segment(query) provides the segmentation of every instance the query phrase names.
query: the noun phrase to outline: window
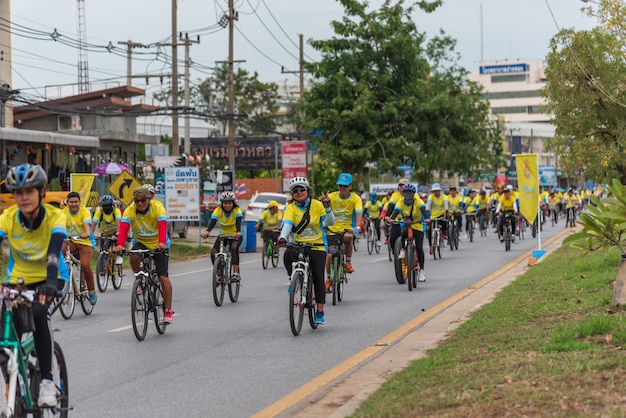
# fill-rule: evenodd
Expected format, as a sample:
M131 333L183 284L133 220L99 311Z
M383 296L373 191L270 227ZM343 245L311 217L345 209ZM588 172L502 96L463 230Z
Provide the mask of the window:
M535 97L541 97L539 91L535 90L528 91L514 91L502 92L486 93L482 96L485 100L506 99L524 98Z
M527 80L527 75L525 74L519 74L517 75L504 75L492 76L491 78L491 82L495 84L496 83L500 83L521 82L526 82Z

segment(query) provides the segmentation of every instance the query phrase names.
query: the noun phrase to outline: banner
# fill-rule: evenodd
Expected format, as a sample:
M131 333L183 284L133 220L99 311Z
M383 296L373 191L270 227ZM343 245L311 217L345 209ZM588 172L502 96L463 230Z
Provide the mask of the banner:
M88 200L91 195L91 191L94 179L98 174L88 173L71 173L70 178L71 187L71 191L74 191L80 194L81 200L81 206L83 207L87 206Z
M516 160L519 196L519 200L520 210L525 219L531 224L533 223L538 214L539 186L538 167L536 154L519 154L515 156Z

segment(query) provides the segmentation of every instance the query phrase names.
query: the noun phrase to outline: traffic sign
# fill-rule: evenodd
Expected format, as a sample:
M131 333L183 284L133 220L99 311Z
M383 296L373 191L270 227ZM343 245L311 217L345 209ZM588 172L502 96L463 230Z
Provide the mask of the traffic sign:
M122 171L113 182L109 188L109 192L117 198L120 202L126 206L130 205L133 200L133 190L136 188L141 186L141 184L133 175L126 171Z

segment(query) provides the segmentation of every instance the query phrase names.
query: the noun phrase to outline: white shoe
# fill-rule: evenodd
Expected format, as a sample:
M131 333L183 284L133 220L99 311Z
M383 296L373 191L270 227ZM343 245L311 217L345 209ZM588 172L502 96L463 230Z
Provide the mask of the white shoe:
M43 379L40 384L38 399L38 407L53 407L57 405L57 390L55 385L53 381L47 379Z
M469 239L469 234L465 234L465 238L466 240Z
M401 249L398 256L398 259L405 259L405 250L403 249Z
M420 282L424 282L426 279L424 269L420 269L419 272L418 277L418 281Z
M124 264L123 263L123 259L122 256L119 256L119 254L116 258L115 264L120 265Z
M376 241L376 246L381 247L383 244L381 240L377 240L379 241Z

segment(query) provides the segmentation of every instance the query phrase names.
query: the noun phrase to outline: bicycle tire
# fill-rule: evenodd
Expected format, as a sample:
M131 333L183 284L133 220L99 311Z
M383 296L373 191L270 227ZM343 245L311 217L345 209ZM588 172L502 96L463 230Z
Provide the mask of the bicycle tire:
M458 250L459 246L460 239L459 234L458 228L455 225L454 231L455 229L454 235L454 239L453 243L455 247L455 250Z
M511 230L509 226L507 225L505 228L505 251L509 251L510 250L511 236Z
M289 297L289 316L291 329L294 336L298 336L301 330L304 316L304 311L305 307L301 304L302 298L302 290L304 278L302 272L295 272L291 278Z
M112 285L115 290L119 290L121 287L123 280L123 266L120 264L115 264L113 267Z
M394 244L394 268L396 279L399 284L406 284L406 278L403 272L403 264L402 260L398 258L399 253L402 248L402 238L398 237Z
M165 305L164 298L160 281L158 277L153 277L154 282L151 286L151 300L150 304L153 311L154 317L155 326L158 333L161 334L165 333L166 328L167 324L164 323Z
M353 249L356 253L358 251L359 243L359 238L358 238L354 236L353 235L352 242Z
M371 221L369 227L368 225L367 234L367 250L369 255L373 254L374 248L374 236L373 231L371 227Z
M455 230L453 226L451 225L450 225L448 233L448 243L451 251L455 250L454 249L454 238Z
M89 297L89 292L87 288L86 282L83 278L82 271L80 275L81 281L80 280L81 286L80 299L81 307L85 315L90 315L93 311L94 305L91 304Z
M215 264L213 269L212 282L212 290L214 302L217 306L222 306L224 297L225 289L224 277L226 273L224 270L225 264L222 258L218 258ZM221 271L221 278L218 274L218 271Z
M414 277L413 277L415 273L414 268L416 264L414 244L409 242L406 246L406 256L407 272L407 276L408 290L412 292L414 285Z
M388 237L387 249L388 247L388 258L390 262L393 262L392 248L391 240Z
M5 411L8 405L7 405L9 382L8 362L8 358L4 357L0 363L0 378L2 379L2 383L0 386L0 401L1 399L0 406L4 409L0 411L0 415L5 418ZM21 416L23 415L16 410L14 416ZM16 403L15 408L19 404L17 396L16 397ZM18 393L15 395L19 394L19 385L17 385L16 390Z
M333 256L332 258L331 284L332 304L336 306L338 294L338 283L340 279L339 276L339 256Z
M131 315L133 330L136 337L139 341L144 341L147 331L149 310L146 295L147 290L146 287L141 279L138 278L133 281L131 296ZM136 293L138 286L141 290L141 294Z
M232 282L232 281L228 283L228 288L229 298L232 303L236 303L238 300L240 289L240 282ZM230 265L231 271L232 269L232 265ZM232 270L230 276L231 278L232 276ZM241 280L241 275L240 278Z
M70 269L70 275L68 285L68 290L61 303L59 307L59 311L64 319L69 320L73 315L75 308L76 299L75 296L73 276L73 271L74 270Z
M317 329L318 325L315 320L316 309L316 305L314 301L314 285L312 279L309 273L309 286L307 286L306 303L308 314L309 319L309 323L312 329Z
M437 260L438 255L440 255L439 251L438 253L439 246L438 244L440 236L440 230L435 230L437 231L433 231L431 239L432 245L432 253L435 260Z
M468 226L467 224L468 229L468 233L469 241L472 242L473 242L474 228L474 222L472 221L468 221Z
M343 296L345 285L347 282L347 277L345 267L345 263L341 263L339 267L339 276L338 274L339 279L337 283L337 299L340 303L343 299Z
M268 253L268 244L269 240L265 240L263 241L262 252L262 265L263 269L267 269L269 262L270 255Z
M63 418L67 418L69 410L69 384L67 366L64 354L58 342L54 341L53 352L52 372L53 376L53 381L59 393L57 396L57 408L55 416ZM45 412L51 410L44 410L43 416L48 416Z
M279 253L277 248L277 252L273 254L271 258L272 262L272 266L275 268L278 266L279 262Z
M108 284L108 273L107 258L108 256L102 253L99 253L96 262L96 269L97 285L100 292L102 293L106 292Z

